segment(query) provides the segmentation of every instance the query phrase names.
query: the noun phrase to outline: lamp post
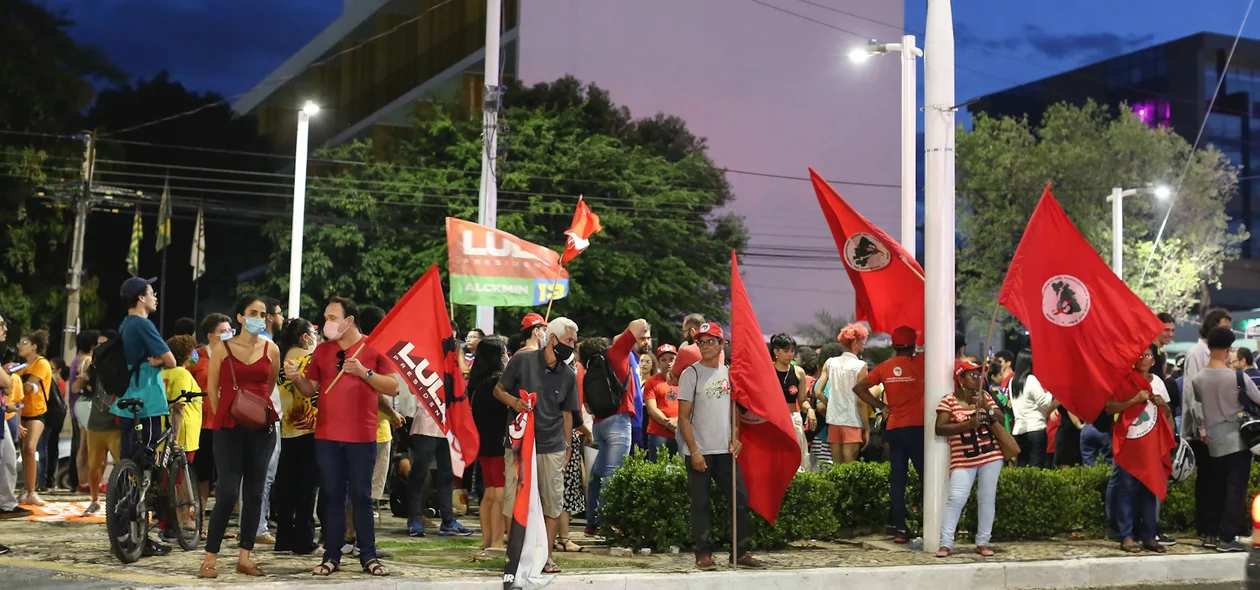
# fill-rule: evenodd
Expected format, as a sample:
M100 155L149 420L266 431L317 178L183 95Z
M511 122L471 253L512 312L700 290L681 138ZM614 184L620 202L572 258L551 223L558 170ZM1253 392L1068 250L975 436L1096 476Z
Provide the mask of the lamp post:
M1120 187L1114 187L1106 200L1112 204L1112 269L1123 282L1123 198L1137 195L1142 190L1149 190L1161 201L1165 200L1171 195L1171 190L1166 186L1162 186L1150 187L1146 189L1124 189Z
M290 269L289 280L288 317L300 317L301 278L304 220L305 191L307 168L309 122L311 117L319 112L319 106L311 101L307 101L299 111L297 121L296 149L294 185L294 199L292 219Z
M854 62L863 62L875 55L882 55L892 52L900 52L902 57L901 68L901 228L900 240L902 246L912 258L916 257L916 159L915 151L917 126L916 121L917 93L916 59L924 54L915 44L915 35L904 35L900 43L880 43L872 39L865 48L857 49L848 55Z
M502 0L486 0L486 33L484 65L483 126L483 142L478 209L478 224L492 228L497 228L497 178L496 174L498 119L501 93L500 82L501 8ZM488 334L494 333L494 306L478 305L476 309L476 326Z

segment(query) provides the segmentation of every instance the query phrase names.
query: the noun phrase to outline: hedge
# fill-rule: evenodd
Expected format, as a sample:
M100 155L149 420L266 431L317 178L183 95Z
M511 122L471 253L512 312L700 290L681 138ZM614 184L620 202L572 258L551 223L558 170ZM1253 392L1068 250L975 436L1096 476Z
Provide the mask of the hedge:
M860 462L844 465L834 465L820 472L797 473L786 494L776 523L773 527L755 513L750 513L751 543L755 549L779 548L792 541L833 539L856 530L875 528L882 530L889 518L889 464ZM1099 537L1104 523L1104 495L1111 468L1104 465L1061 470L1004 468L999 480L993 536L998 541L1045 539L1076 532ZM638 452L628 458L605 485L601 494L604 504L599 511L600 532L617 545L661 551L670 546L691 547L690 500L681 457L651 462ZM1171 486L1161 511L1161 530L1184 531L1194 527L1194 478ZM712 539L716 546L729 545L731 510L728 500L729 482L715 482L712 487ZM918 531L921 526L922 489L912 469L907 497L909 525ZM976 530L976 501L974 490L960 520L959 532ZM1252 465L1249 499L1260 490L1260 466ZM717 491L722 484L726 493Z

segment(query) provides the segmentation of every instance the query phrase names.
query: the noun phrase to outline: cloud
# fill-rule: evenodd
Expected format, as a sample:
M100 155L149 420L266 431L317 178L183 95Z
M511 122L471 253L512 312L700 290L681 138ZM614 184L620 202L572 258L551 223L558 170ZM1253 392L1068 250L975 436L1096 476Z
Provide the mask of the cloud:
M1091 62L1116 56L1150 44L1154 38L1153 34L1131 35L1122 35L1110 32L1066 33L1050 33L1035 25L1022 25L1020 35L998 38L987 38L977 35L968 27L961 25L956 26L956 38L960 47L975 47L990 51L1011 52L1026 51L1059 61Z

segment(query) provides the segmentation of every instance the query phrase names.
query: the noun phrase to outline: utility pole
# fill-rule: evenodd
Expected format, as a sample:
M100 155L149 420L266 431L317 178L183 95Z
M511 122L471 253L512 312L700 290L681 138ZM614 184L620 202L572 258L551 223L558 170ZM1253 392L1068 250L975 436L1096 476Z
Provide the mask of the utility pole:
M497 227L497 184L496 171L498 123L497 119L501 96L499 72L500 58L501 0L486 0L486 38L484 56L483 137L482 169L479 196L478 224L492 228ZM494 332L494 306L477 305L476 326L488 334Z
M91 192L91 184L94 170L95 150L95 137L91 132L83 135L85 145L84 158L82 166L82 191L74 200L75 219L70 266L68 271L67 294L67 306L65 324L63 332L63 359L68 363L73 359L77 351L76 342L80 320L80 299L87 212L90 208Z

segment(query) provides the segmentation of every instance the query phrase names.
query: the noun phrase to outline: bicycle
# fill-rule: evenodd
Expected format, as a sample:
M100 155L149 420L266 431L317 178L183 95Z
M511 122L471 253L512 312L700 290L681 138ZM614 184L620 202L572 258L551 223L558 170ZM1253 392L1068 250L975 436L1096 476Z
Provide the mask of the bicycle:
M173 530L179 546L186 551L195 550L200 543L204 520L197 478L182 447L173 440L173 422L168 419L166 428L153 445L138 444L129 458L122 459L114 468L109 478L106 502L106 523L110 538L111 552L124 564L135 563L141 556L148 538L151 516L154 512ZM136 421L135 431L143 431L144 425L139 420L139 413L144 404L140 399L122 399L117 402L118 409L131 413ZM206 394L183 391L167 407L183 401L191 402Z

